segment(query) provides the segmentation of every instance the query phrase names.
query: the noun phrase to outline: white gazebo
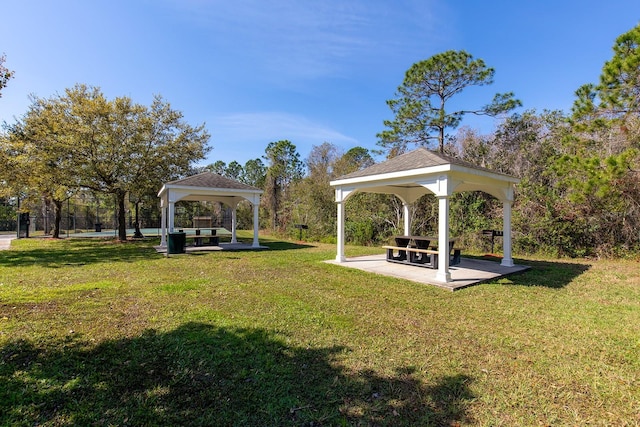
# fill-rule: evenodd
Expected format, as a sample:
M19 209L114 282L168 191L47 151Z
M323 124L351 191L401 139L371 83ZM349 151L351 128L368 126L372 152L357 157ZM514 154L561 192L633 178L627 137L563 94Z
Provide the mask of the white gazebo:
M260 196L263 192L262 190L210 172L206 172L174 181L164 184L158 194L161 202L162 221L161 230L161 247L167 247L167 232L174 232L175 203L179 201L203 201L220 202L232 208L232 236L231 243L237 243L236 232L236 210L239 203L245 199L253 205L253 222L254 234L252 248L260 247L258 237Z
M450 282L449 261L449 199L454 192L471 191L484 191L503 202L503 257L500 265L507 267L514 267L511 250L511 209L514 198L514 188L519 179L483 168L461 160L422 148L410 152L341 177L329 184L334 187L337 205L337 262L345 262L344 245L345 201L356 192L382 193L395 195L403 202L404 234L411 235L410 212L410 205L425 194L434 194L438 199L439 214L438 219L438 270L435 278L441 282Z

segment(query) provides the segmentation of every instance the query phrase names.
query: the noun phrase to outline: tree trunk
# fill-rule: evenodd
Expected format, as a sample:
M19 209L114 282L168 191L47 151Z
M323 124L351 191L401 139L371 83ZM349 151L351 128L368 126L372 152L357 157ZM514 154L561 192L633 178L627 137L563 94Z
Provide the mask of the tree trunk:
M116 195L118 206L117 216L118 222L118 239L121 241L127 241L126 226L126 219L125 206L126 192L122 191L118 191Z
M51 202L49 197L45 195L46 196L43 196L42 214L44 225L44 235L49 235L51 230L51 227L49 223L49 211Z
M62 201L57 200L53 199L52 201L54 206L54 222L52 232L52 237L58 239L60 234L60 226L62 215L61 216L62 210Z
M142 238L144 237L140 229L139 210L139 206L140 202L136 200L135 207L135 227L134 238Z

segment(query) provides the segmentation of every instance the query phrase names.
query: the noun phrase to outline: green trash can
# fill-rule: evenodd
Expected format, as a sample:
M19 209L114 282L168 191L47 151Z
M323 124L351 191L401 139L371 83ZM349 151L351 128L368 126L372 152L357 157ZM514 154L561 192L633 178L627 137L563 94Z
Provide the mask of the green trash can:
M182 232L176 232L172 233L168 233L168 239L167 254L175 254L186 253L186 233Z

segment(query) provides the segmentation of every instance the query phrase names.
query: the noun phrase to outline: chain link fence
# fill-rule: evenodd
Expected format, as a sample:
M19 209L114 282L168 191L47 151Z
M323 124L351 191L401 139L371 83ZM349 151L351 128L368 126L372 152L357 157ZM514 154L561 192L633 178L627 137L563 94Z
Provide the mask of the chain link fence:
M118 224L116 211L113 205L100 205L83 203L79 200L73 200L63 204L62 208L59 235L63 235L108 230L115 230ZM190 203L176 206L175 213L175 228L200 228L221 227L231 230L232 224L232 210L227 206L218 204L212 205ZM44 204L33 206L29 213L29 235L50 234L55 226L55 214L53 206ZM139 208L139 225L141 229L161 228L161 209L154 204L145 205L141 204ZM17 232L18 222L18 213L16 207L3 204L3 215L0 215L0 231L7 232ZM131 204L125 214L127 228L131 229L135 228L135 205ZM240 227L245 221L240 214L238 220Z

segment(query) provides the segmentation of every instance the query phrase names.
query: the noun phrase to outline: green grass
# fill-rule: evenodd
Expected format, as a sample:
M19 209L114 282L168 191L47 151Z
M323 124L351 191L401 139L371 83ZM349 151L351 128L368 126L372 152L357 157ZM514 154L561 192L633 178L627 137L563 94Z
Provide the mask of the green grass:
M483 426L640 425L640 265L638 261L588 261L516 260L534 267L529 272L455 292L349 269L321 262L335 257L335 246L263 240L272 250L210 253L165 257L152 250L156 240L124 243L88 239L66 240L26 239L12 242L12 250L0 252L0 425L239 425L277 426L296 425L478 425ZM379 248L347 247L347 255L382 253Z

